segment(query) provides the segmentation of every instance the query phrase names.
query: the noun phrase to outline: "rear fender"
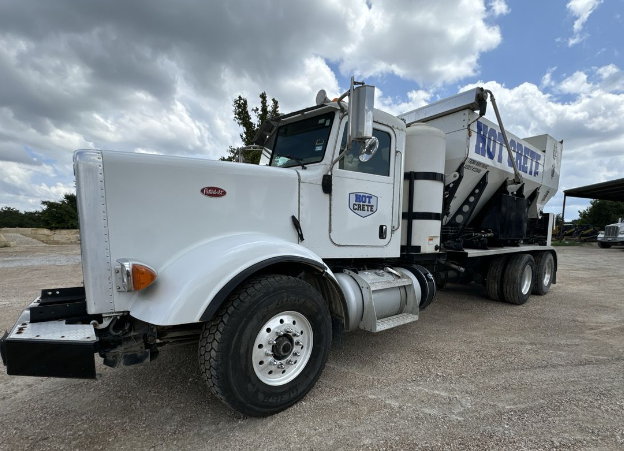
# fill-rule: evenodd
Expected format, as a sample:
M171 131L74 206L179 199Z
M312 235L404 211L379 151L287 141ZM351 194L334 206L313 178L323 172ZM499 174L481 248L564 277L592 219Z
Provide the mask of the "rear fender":
M151 324L165 326L192 323L210 320L216 311L238 285L257 272L269 266L280 263L295 263L305 265L329 278L332 285L338 286L333 273L316 254L301 245L268 235L256 234L238 234L216 238L197 245L180 253L158 271L158 278L152 286L134 293L129 306L130 315Z

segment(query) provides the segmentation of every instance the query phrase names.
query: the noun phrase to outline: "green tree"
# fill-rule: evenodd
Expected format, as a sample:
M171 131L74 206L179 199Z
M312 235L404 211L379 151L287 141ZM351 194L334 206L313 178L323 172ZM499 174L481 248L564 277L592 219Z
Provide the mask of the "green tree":
M74 229L78 227L77 199L75 194L64 194L63 199L57 202L53 201L41 201L43 207L42 211L32 211L22 212L12 207L7 206L0 208L0 228L6 227L64 229Z
M262 92L259 96L260 100L260 106L249 110L247 99L239 95L233 102L234 121L244 130L239 135L244 145L248 146L253 144L253 139L262 123L266 120L275 117L279 115L279 102L273 97L270 106L266 92ZM244 161L253 164L258 164L262 153L258 150L244 150L243 155ZM238 149L231 146L227 149L229 154L219 159L223 161L238 161ZM255 118L255 122L252 117L252 113Z
M0 209L0 227L22 227L23 218L23 214L18 210L11 207L6 206Z
M13 228L17 227L26 228L34 228L41 227L40 222L40 212L36 211L32 212L23 212L11 207L5 206L0 209L0 228L7 227Z
M624 202L604 200L592 200L589 207L584 210L579 211L579 224L590 224L597 227L604 228L604 226L617 222L618 218L624 218Z
M49 201L42 201L43 209L40 215L41 221L41 225L46 228L53 229L74 229L78 228L77 198L75 194L66 193L60 202Z

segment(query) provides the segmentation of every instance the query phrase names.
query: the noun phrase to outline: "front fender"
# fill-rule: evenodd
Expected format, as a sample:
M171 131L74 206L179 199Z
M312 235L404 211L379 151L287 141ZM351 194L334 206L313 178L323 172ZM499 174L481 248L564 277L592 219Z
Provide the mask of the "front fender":
M302 246L273 236L261 234L237 234L216 238L196 245L175 256L160 269L157 280L152 286L134 293L129 306L129 312L133 317L152 324L164 326L192 323L208 320L229 294L237 285L256 271L272 263L294 261L306 263L322 271L326 271L335 280L330 270L316 254Z

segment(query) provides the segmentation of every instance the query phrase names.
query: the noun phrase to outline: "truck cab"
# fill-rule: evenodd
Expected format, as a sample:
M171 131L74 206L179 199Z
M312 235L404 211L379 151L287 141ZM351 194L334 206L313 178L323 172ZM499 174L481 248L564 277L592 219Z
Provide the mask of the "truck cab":
M332 163L347 149L348 117L335 101L280 121L267 141L260 165L294 170L297 174L299 203L298 216L304 239L299 242L324 259L337 258L379 258L398 257L400 249L400 226L403 153L406 126L401 120L380 110L374 109L373 135L379 142L377 151L368 161L359 160L361 143L355 143L332 168ZM331 188L323 187L324 176L330 173L331 168Z

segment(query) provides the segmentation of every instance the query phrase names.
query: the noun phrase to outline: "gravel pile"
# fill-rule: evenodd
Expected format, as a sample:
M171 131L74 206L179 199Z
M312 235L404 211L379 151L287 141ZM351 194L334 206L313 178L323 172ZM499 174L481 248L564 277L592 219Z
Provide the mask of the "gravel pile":
M48 246L42 242L32 238L24 236L20 234L12 233L4 233L4 238L5 236L6 241L14 243L15 246Z

